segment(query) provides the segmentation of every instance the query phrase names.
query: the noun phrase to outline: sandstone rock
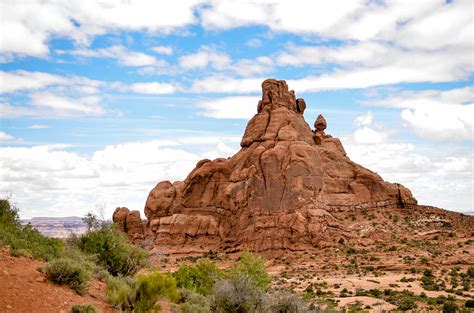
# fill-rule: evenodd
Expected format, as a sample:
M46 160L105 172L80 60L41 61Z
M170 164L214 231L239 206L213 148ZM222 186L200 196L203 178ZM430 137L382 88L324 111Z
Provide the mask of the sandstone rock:
M183 253L215 251L235 251L246 249L257 251L286 249L295 250L329 247L336 236L350 238L354 237L351 229L347 229L332 215L337 212L353 212L357 210L402 208L409 209L417 205L409 190L398 184L387 183L378 175L353 162L347 157L340 140L324 133L328 125L322 114L316 119L315 130L311 130L302 115L307 105L303 99L296 100L294 92L289 90L285 81L269 79L262 82L262 98L257 105L257 113L248 123L241 142L241 150L228 159L201 160L183 182L172 183L168 181L160 182L151 191L145 204L146 225L144 229L138 213L118 208L114 214L114 220L133 238L144 238L165 253Z
M144 239L145 229L145 222L141 220L140 213L139 211L129 211L129 209L124 207L120 207L115 210L112 218L114 223L117 225L120 230L128 234L128 236L131 241L135 241Z
M324 132L324 131L327 127L327 123L324 117L320 114L317 118L314 124L316 131Z
M126 219L129 212L128 208L124 207L118 207L120 208L116 208L115 213L114 211L112 219L113 221L121 231L126 232L127 232L126 223Z

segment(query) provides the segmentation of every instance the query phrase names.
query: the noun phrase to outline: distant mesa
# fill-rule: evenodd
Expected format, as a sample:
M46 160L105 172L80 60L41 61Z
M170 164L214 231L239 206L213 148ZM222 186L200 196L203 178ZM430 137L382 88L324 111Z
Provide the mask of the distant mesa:
M30 219L22 220L22 224L30 224L39 231L45 236L59 238L68 238L72 234L80 235L86 231L87 227L81 217L71 216L73 217L35 217Z
M257 106L257 114L249 121L241 141L241 150L231 157L212 160L200 160L184 181L169 182L165 181L159 182L151 191L146 202L144 212L147 219L142 222L139 211L130 211L126 208L116 208L113 219L132 241L139 242L167 253L200 253L210 251L236 251L247 249L255 251L319 249L333 245L334 238L342 237L357 240L374 240L358 238L343 220L353 212L394 210L415 211L423 209L408 189L399 184L386 182L377 174L351 161L347 155L340 140L326 133L327 123L321 114L316 119L312 130L303 117L306 106L305 100L296 98L294 91L290 90L284 80L267 79L262 84L262 97Z

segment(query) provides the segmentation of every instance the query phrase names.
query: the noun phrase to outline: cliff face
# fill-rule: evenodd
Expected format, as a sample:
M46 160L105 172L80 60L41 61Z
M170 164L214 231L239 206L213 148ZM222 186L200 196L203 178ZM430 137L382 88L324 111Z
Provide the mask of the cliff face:
M350 237L351 230L345 227L335 215L363 210L414 209L417 203L408 189L400 185L386 182L377 174L351 161L346 154L340 140L325 133L326 121L321 115L316 118L313 131L302 116L306 107L304 99L296 99L294 91L289 91L285 81L269 79L262 83L262 97L257 106L257 114L249 121L241 142L241 150L228 159L201 160L185 180L172 183L168 181L159 182L149 195L145 207L146 221L142 226L136 212L128 212L121 208L114 213L114 220L135 240L143 240L165 252L176 253L186 253L214 251L234 251L244 249L259 251L286 249L295 250L323 247L331 245L336 234Z

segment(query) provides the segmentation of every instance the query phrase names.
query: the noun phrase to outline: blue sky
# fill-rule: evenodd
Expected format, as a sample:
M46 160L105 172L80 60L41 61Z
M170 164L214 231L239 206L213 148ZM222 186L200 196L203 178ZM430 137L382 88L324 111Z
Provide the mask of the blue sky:
M5 1L1 2L0 68L0 192L18 205L22 217L82 215L91 210L103 209L107 217L119 206L142 210L148 193L159 180L183 180L199 159L229 156L238 151L240 139L249 118L255 114L262 81L270 77L287 80L290 88L309 105L304 117L311 126L320 112L328 121L328 133L340 138L351 159L379 173L385 180L401 183L410 188L419 202L460 211L473 211L473 122L474 118L473 57L473 9L470 1L235 1L228 0L152 1Z

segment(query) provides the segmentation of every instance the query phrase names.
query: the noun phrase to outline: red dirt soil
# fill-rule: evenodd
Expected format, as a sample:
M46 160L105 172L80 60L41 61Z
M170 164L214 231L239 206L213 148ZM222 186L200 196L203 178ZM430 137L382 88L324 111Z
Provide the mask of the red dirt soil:
M1 247L0 252L0 312L33 312L37 313L70 312L72 304L92 304L102 312L114 312L113 308L106 302L104 289L105 287L104 283L97 281L93 281L87 293L83 296L79 295L67 286L59 286L45 280L44 275L36 270L38 267L43 265L43 262L23 257L12 257L7 248Z

